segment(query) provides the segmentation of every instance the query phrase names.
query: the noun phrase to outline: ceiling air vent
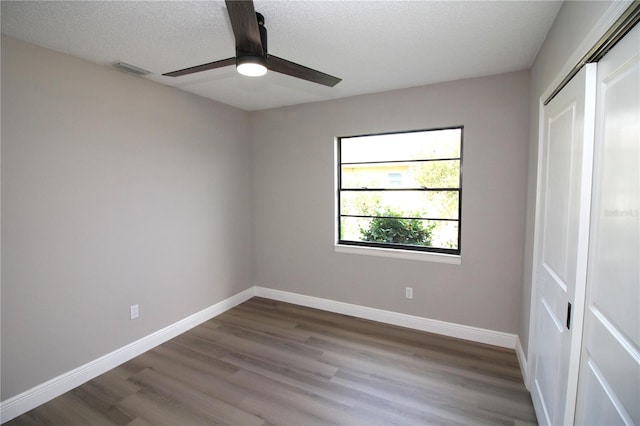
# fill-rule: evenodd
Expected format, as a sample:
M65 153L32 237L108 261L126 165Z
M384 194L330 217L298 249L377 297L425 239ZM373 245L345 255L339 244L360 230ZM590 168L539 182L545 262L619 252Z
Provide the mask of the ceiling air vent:
M150 74L151 72L135 66L133 65L122 62L117 62L111 65L115 68L126 72L132 74L139 76Z

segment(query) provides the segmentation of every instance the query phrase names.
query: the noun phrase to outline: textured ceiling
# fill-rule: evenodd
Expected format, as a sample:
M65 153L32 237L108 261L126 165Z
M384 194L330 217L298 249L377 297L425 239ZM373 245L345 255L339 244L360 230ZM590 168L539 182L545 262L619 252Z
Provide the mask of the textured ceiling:
M330 88L272 72L258 79L238 75L233 66L177 78L163 77L162 73L234 56L234 40L224 0L207 1L1 1L2 32L10 36L107 66L119 60L153 72L146 78L247 110L255 110L325 100L525 69L530 67L560 7L561 2L533 1L347 1L255 0L255 9L264 15L269 36L269 53L339 77L344 80L335 87Z

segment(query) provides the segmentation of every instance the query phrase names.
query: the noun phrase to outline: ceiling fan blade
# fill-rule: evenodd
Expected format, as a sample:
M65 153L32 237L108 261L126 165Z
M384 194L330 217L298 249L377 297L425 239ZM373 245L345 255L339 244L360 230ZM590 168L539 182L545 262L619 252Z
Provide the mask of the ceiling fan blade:
M235 57L204 64L183 69L175 71L162 74L164 76L176 77L209 70L223 67L231 65L235 65L236 59Z
M333 87L341 81L342 79L326 74L321 72L298 64L269 54L268 59L268 67L270 70L323 85L330 87Z
M260 56L264 55L260 34L253 2L252 0L226 0L227 10L231 23L236 43L236 50L243 53L254 54Z

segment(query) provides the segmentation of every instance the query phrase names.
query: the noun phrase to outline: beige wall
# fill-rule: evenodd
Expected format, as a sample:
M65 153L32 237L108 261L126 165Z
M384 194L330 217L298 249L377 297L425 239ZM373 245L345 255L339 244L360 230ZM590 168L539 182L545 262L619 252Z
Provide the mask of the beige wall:
M246 112L81 60L3 37L2 40L2 401L134 341L243 290L251 285L249 149ZM127 318L130 304L139 303L141 317L133 322Z
M254 225L253 234L255 283L261 286L456 323L513 333L519 330L523 259L528 125L529 73L525 71L494 76L252 113L250 119L252 154ZM334 137L382 132L446 127L464 125L462 220L462 265L455 265L356 255L334 252ZM414 287L414 300L404 298L404 286Z
M543 94L554 82L558 77L563 78L561 72L565 64L576 65L568 62L587 36L602 17L613 2L607 1L569 1L564 3L532 67L531 76L529 151L527 199L527 210L524 275L523 280L523 292L519 336L526 354L529 336L529 321L531 297L531 287L536 193L539 108L540 99Z

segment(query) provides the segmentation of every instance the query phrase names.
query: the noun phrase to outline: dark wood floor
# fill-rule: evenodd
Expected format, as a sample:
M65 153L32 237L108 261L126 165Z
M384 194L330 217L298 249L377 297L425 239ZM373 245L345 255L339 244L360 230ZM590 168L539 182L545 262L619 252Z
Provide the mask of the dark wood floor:
M401 328L265 299L255 298L11 421L7 425L189 425L212 424L248 425L315 425L338 424L362 425L501 424L535 424L536 420L530 397L524 386L514 351Z

